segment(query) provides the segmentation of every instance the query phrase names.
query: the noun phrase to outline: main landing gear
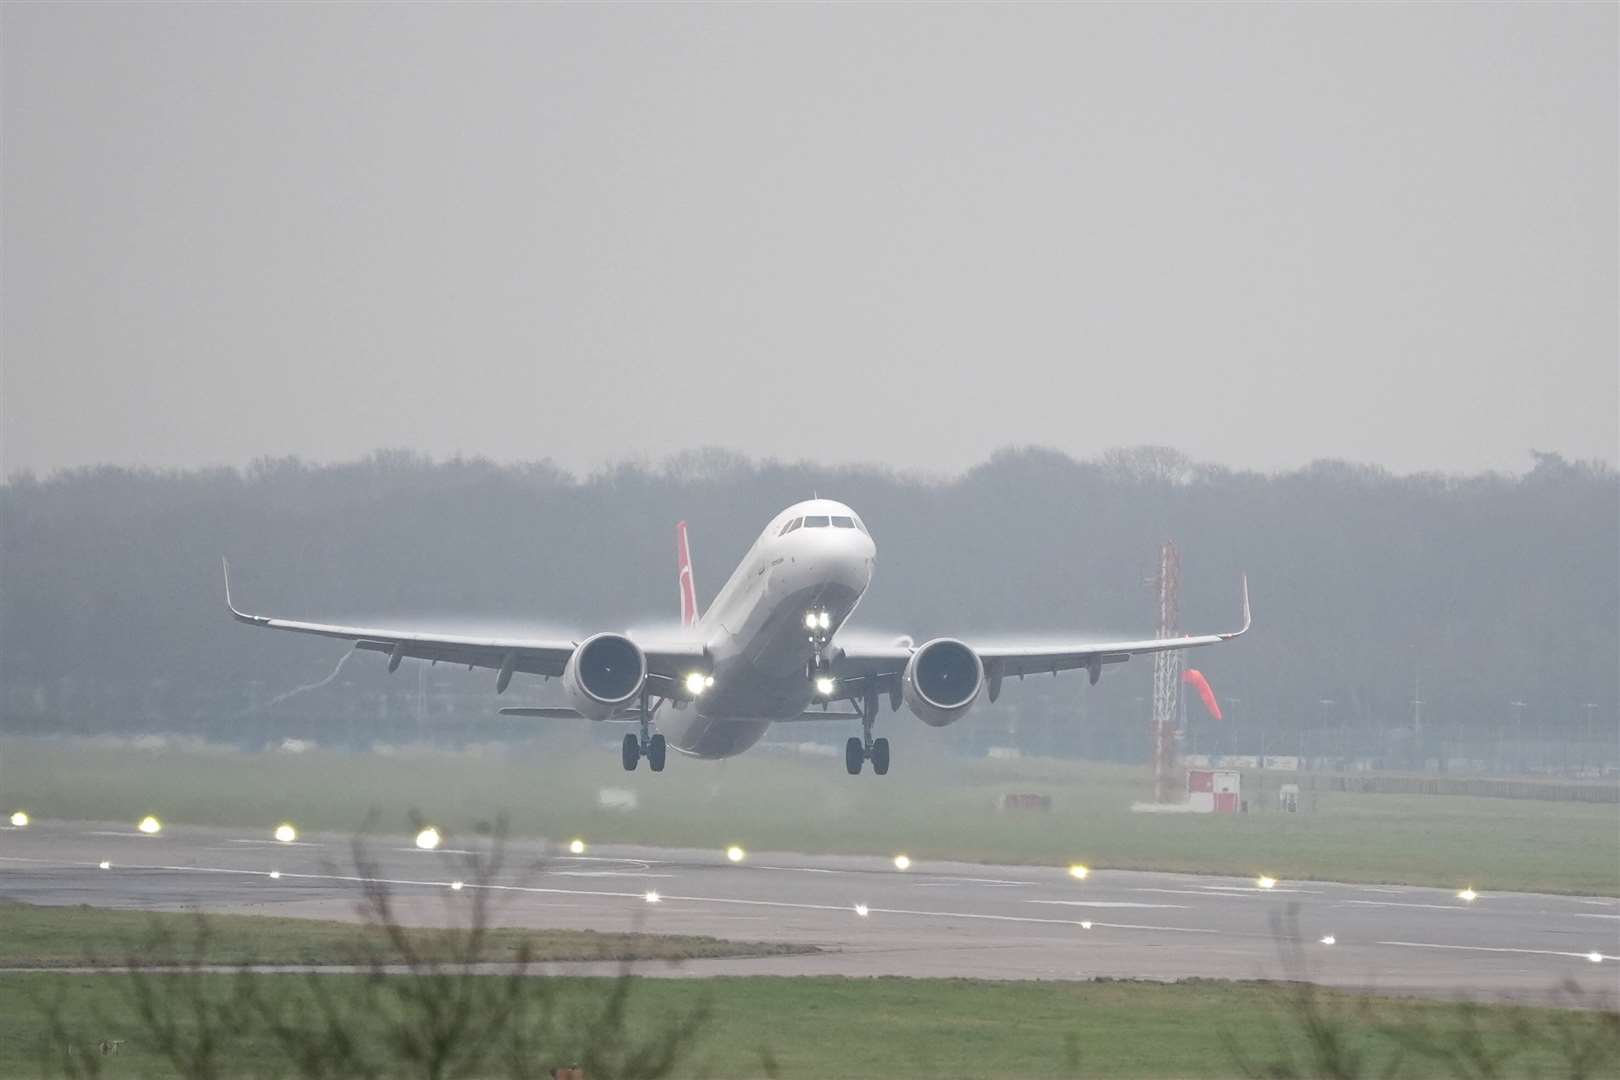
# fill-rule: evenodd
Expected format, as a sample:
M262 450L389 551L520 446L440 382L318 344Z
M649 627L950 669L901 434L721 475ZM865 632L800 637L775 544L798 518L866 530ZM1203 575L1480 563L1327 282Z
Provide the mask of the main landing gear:
M860 737L850 737L846 744L846 770L851 775L859 775L865 762L870 761L875 774L882 776L889 772L890 758L889 741L885 738L872 738L872 728L877 715L878 697L874 690L866 695L862 708L862 722L863 732Z
M642 757L646 758L652 771L661 772L665 768L667 747L665 738L662 733L640 738L634 733L627 733L622 740L622 761L625 771L634 771Z
M650 717L648 695L643 691L640 702L640 734L627 733L622 740L621 753L623 768L627 771L634 771L641 757L646 758L652 771L663 772L666 762L667 746L665 737L661 734L650 734Z

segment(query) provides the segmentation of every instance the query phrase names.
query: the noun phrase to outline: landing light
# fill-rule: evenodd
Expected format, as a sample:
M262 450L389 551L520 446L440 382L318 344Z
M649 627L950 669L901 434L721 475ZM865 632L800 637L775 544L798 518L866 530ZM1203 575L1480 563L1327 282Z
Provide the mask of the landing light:
M818 621L820 629L829 629L831 624L830 613L825 611L819 612Z
M1071 877L1077 880L1085 880L1089 875L1090 871L1088 867L1079 863L1070 865L1068 872Z
M817 693L825 697L831 696L836 688L836 684L833 678L825 676L815 678L814 685Z
M807 629L815 629L818 625L817 613L813 611L808 611L805 616L805 625Z
M13 827L20 828L26 827L29 823L29 815L23 811L19 810L10 815L10 822Z
M584 854L586 850L586 843L581 839L576 838L569 842L568 849L571 854L578 855Z
M684 687L689 695L695 697L702 694L712 680L708 680L703 672L694 671L685 676Z
M1477 899L1478 895L1476 891L1470 886L1460 891L1457 895L1458 899L1462 900L1466 903L1471 903Z
M1276 886L1277 880L1271 876L1261 875L1256 882L1258 888L1267 890L1272 889Z
M291 823L282 823L276 827L273 833L274 839L282 843L293 843L297 838L297 830Z
M742 847L736 845L732 845L727 848L725 853L728 860L733 863L740 863L745 859L746 853Z
M441 843L441 835L435 827L429 826L419 831L415 838L415 844L417 848L430 851L436 849Z
M141 820L137 826L140 832L147 835L155 835L161 832L162 828L161 822L154 816L148 815Z
M904 871L910 868L911 864L911 860L907 855L902 853L895 856L893 860L894 867L899 870Z

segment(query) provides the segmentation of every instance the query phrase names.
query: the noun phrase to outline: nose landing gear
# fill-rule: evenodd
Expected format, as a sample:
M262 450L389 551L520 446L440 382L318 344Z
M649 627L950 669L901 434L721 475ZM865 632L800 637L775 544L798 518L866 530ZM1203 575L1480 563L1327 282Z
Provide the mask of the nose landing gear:
M876 718L878 706L878 697L875 690L871 690L866 694L862 707L862 736L850 737L846 744L846 770L851 775L859 775L865 762L871 761L875 775L887 775L890 763L890 747L887 738L872 738L872 728Z

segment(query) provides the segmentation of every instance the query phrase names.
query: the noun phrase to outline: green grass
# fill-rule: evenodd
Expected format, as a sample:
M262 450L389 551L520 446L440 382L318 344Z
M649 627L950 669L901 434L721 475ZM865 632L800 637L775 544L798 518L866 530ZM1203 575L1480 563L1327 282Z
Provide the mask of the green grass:
M675 758L663 775L619 770L616 749L593 746L577 727L528 742L457 753L424 749L365 755L326 751L253 754L195 744L148 750L90 742L0 739L0 807L22 806L35 816L130 822L151 811L168 822L229 825L263 833L285 818L301 827L351 832L368 821L398 831L414 810L453 834L506 814L513 834L717 848L736 841L753 850L890 854L902 850L917 858L1062 865L1077 860L1103 867L1412 884L1620 896L1620 812L1615 805L1458 796L1321 793L1305 800L1312 812L1229 815L1141 815L1128 808L1148 796L1146 769L1065 761L967 762L935 753L895 729L895 770L886 778L845 776L841 761L757 752L721 763ZM996 795L1026 790L1051 795L1050 814L995 811ZM640 808L631 814L598 807L598 788L633 789Z
M703 1005L709 1013L676 1076L887 1077L1219 1077L1243 1075L1236 1054L1255 1067L1291 1067L1274 1075L1321 1075L1325 1071L1291 1002L1294 989L1264 984L1102 982L1076 983L762 977L700 980L641 979L632 987L626 1027L647 1034ZM1442 1075L1448 1070L1416 1053L1400 1053L1391 1025L1409 1034L1427 1026L1426 1046L1442 1046L1461 1038L1487 1059L1498 1058L1496 1075L1571 1076L1563 1062L1579 1047L1597 1062L1585 1076L1620 1076L1620 1043L1612 1014L1491 1005L1466 1014L1447 1002L1388 1000L1319 992L1319 1017L1374 1068L1404 1058L1403 1076ZM104 1038L126 1040L119 1055L100 1059L109 1077L169 1072L132 1008L125 977L37 973L0 976L0 998L13 1004L0 1011L0 1075L34 1073L43 1029L39 1004L56 1001L77 1045L91 1047ZM265 1033L249 1024L228 1033L225 1075L266 1075L285 1061ZM549 979L560 1007L593 1014L611 987L606 980ZM580 1056L579 1025L564 1025L531 1066L565 1063ZM311 993L307 979L272 975L265 989L284 1006ZM191 976L205 1000L223 1004L233 988L232 976ZM359 992L361 976L317 976L335 996ZM359 1020L348 1033L363 1041L389 1018Z
M259 964L326 965L352 963L385 943L376 927L346 922L250 915L208 915L205 934L199 933L199 921L193 915L105 909L87 906L57 907L0 902L0 967L63 967L194 962L214 965ZM812 947L786 944L734 942L709 937L563 930L534 930L495 927L487 931L480 958L494 962L515 961L524 947L535 962L608 960L673 961L715 957L779 955L815 951ZM412 928L403 931L414 948L427 955L452 954L460 939L452 930Z

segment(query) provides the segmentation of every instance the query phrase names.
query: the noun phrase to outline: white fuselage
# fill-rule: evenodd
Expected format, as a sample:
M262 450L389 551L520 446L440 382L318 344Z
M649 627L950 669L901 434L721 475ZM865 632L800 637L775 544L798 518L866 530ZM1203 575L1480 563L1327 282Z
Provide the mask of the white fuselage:
M816 499L797 504L781 512L764 530L694 628L712 658L714 683L698 699L681 707L671 701L659 710L656 723L671 747L690 755L714 759L739 754L758 741L773 720L797 717L817 698L807 668L818 649L804 623L808 611L826 612L830 626L820 632L821 639L829 642L855 609L870 584L875 564L875 543L849 507L831 500ZM784 534L783 529L798 518L807 523Z

